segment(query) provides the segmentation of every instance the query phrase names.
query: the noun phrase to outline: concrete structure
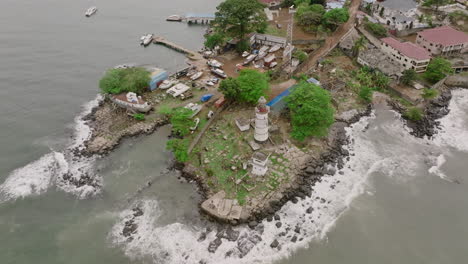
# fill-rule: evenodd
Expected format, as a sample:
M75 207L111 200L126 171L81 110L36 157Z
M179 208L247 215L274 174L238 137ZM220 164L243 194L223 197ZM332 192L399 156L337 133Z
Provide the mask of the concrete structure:
M266 45L270 46L279 45L283 48L286 47L287 43L287 39L282 37L279 37L271 35L255 33L250 37L250 43L253 44Z
M254 139L258 142L263 142L267 141L269 136L268 129L269 129L268 124L268 115L270 111L270 107L266 105L267 101L263 96L259 98L258 104L255 108L255 126Z
M250 120L242 118L238 118L240 119L236 119L235 122L237 126L241 132L248 131L250 127Z
M279 7L282 3L284 1L280 0L260 0L258 1L265 5L269 8L275 8Z
M425 49L432 54L437 55L450 55L459 53L463 53L468 51L468 34L461 31L456 30L451 27L447 26L437 27L438 28L429 29L418 32L416 40L417 44Z
M424 23L420 23L418 18L421 13L417 8L418 5L416 1L412 0L386 0L384 1L375 1L372 7L372 11L373 17L377 19L379 23L384 24L395 30L400 30L416 28L423 28L428 26Z
M201 205L202 210L203 210L208 214L220 220L225 221L237 220L242 219L243 207L238 204L237 200L233 199L225 199L226 194L224 191L220 191L208 199L204 201Z
M260 152L255 152L252 158L252 174L256 176L261 176L265 175L268 169L267 165L268 159L269 156L264 153Z
M381 39L382 43L381 47L382 51L383 51L389 55L390 59L396 61L402 65L406 69L413 69L417 72L424 72L431 59L430 53L421 47L413 43L409 42L401 42L398 40L391 37Z
M377 48L372 48L360 52L358 56L357 61L360 65L367 66L379 70L386 75L395 80L398 80L401 76L404 69L401 64L393 60L385 53Z
M190 23L199 24L197 23L203 24L207 24L214 20L215 19L215 15L213 14L201 14L189 13L188 15L187 13L183 19L184 20L188 22L186 23L192 24Z

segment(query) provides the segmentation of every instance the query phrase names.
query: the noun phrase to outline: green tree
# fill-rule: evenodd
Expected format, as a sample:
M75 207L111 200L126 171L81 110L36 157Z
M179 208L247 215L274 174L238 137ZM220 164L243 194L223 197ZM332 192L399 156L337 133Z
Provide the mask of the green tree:
M364 102L369 103L372 101L373 89L367 86L361 86L360 90L358 95Z
M362 36L361 36L354 42L354 46L352 48L352 52L354 57L356 57L358 56L360 51L366 48L367 44L368 43L366 38Z
M169 120L172 126L172 131L173 133L183 137L183 136L187 135L190 131L190 127L194 126L194 122L191 118L193 111L189 109L181 107L169 110L167 109L169 108L163 108L165 109L159 112L169 116Z
M308 54L305 52L301 50L298 49L294 51L292 55L294 58L298 59L300 63L304 62L308 58Z
M365 29L367 30L375 36L381 38L387 36L387 31L385 27L380 24L370 22L366 22L368 23L365 23Z
M402 115L406 118L413 121L418 121L422 119L423 115L422 111L421 109L416 107L411 107L413 108L410 108Z
M225 40L225 36L223 34L219 33L214 33L207 36L204 44L206 48L212 49L223 44Z
M379 89L386 89L390 82L390 78L386 76L386 75L379 71L375 71L373 74L373 78L372 76L374 86L378 88Z
M383 6L380 10L379 15L381 17L383 17L385 9Z
M182 162L186 162L188 159L188 149L189 143L187 139L170 139L166 144L166 149L172 151L177 161Z
M439 7L443 5L447 4L451 1L447 0L425 0L422 5L426 7L430 7L434 8L435 6L435 10L438 11Z
M331 104L331 96L327 91L316 85L301 81L287 98L287 103L290 110L291 117L292 131L291 136L296 139L302 141L311 136L323 137L327 135L328 129L334 122L334 110Z
M150 80L149 72L143 68L135 67L136 68L118 69L111 69L106 72L99 82L99 86L102 92L112 94L117 94L125 92L131 92L140 93L146 90L149 85Z
M402 84L409 85L417 78L417 74L415 70L411 69L406 69L408 70L403 71L403 74L400 80Z
M220 90L227 99L239 99L240 95L240 87L239 82L235 79L231 77L230 76L229 78L222 80L220 84L218 89Z
M427 67L426 71L423 76L427 80L432 83L436 83L444 78L448 75L453 74L454 70L451 67L451 63L447 60L439 57L431 60L431 61Z
M266 16L263 10L264 6L259 1L245 0L226 0L219 5L215 14L215 19L213 23L215 31L229 37L236 38L241 41L245 39L246 35L253 32L264 32L268 25Z
M423 89L422 97L425 99L432 99L436 97L437 97L438 93L439 92L435 89L431 89L433 88L429 89L425 88L426 89Z
M338 26L346 22L349 18L349 14L348 9L344 8L334 8L336 9L332 9L324 14L323 17L323 21L324 25L334 31L338 28Z
M269 87L268 79L266 75L255 70L251 69L245 69L240 72L239 78L238 76L237 81L239 84L240 92L238 97L242 101L253 104L256 104L261 96L265 96L265 93L268 91Z
M310 4L303 4L299 5L296 11L295 17L299 25L303 26L307 26L320 24L321 21L324 13L325 13L325 10L323 6L318 4L308 5Z

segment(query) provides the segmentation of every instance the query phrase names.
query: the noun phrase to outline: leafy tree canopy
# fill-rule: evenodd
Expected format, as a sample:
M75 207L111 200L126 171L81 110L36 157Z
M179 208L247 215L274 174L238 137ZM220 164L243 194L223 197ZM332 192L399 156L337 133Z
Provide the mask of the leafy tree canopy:
M417 74L415 70L411 69L406 69L408 70L403 71L403 74L400 80L402 81L400 82L406 85L410 85L417 77Z
M321 5L316 4L310 5L306 4L302 3L304 4L299 5L296 11L295 17L299 25L304 26L308 26L313 25L320 24L324 13L325 13L325 8Z
M160 110L160 113L164 114L169 116L169 120L172 126L172 130L174 134L176 134L180 136L184 136L188 134L190 131L190 127L194 126L194 122L191 118L193 111L189 109L181 107L177 108L171 109L164 107Z
M230 78L223 80L220 84L219 89L227 98L253 104L257 103L259 98L265 95L269 88L268 77L264 74L252 69L244 69L236 79Z
M336 30L337 27L342 24L349 20L349 14L348 9L344 8L334 8L336 9L332 9L324 14L323 17L323 23L328 27L333 30Z
M387 31L385 27L380 24L370 22L366 22L368 23L365 23L365 28L375 36L381 38L387 36Z
M264 5L258 1L246 0L227 0L218 5L215 19L213 23L215 31L229 37L238 38L239 40L243 40L247 34L254 32L264 32L268 25L266 16L263 11Z
M172 151L177 161L182 162L186 162L188 159L188 149L189 143L187 139L172 139L166 142L166 149Z
M300 63L304 62L308 58L308 54L305 52L301 50L295 50L292 55L293 57L298 59Z
M149 85L150 79L149 72L143 68L135 67L136 68L118 69L112 69L108 70L104 76L99 82L99 86L103 93L116 94L127 92L131 92L140 93L144 91Z
M448 75L453 74L453 70L451 67L451 63L447 60L439 57L431 60L431 61L427 67L426 71L423 76L424 76L424 78L430 82L435 83L441 80L447 76Z
M322 137L328 135L328 128L334 123L334 110L331 104L331 96L327 91L316 85L305 82L301 82L286 99L290 110L291 116L292 131L291 136L296 139L302 141L311 136Z
M225 39L225 37L223 34L219 33L214 33L207 36L204 44L207 48L212 49L224 43Z

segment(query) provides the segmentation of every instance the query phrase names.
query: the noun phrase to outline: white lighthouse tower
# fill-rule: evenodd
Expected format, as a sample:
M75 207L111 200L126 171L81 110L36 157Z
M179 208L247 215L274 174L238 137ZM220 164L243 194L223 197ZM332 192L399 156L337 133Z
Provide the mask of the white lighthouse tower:
M266 100L263 96L261 96L255 109L256 118L255 116L255 124L254 139L258 142L264 142L268 139L269 135L268 130L269 129L268 124L268 115L270 111L270 107L266 105Z

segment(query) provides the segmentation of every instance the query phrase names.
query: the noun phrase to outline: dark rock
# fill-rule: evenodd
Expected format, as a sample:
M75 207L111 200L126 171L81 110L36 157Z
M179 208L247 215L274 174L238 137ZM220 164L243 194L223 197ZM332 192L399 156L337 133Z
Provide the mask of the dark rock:
M294 235L291 240L291 242L295 243L297 241L297 237L298 236Z
M314 208L311 207L307 208L306 212L307 214L311 214L313 210L313 209Z
M301 230L299 226L296 226L294 230L295 233L300 233L300 229Z
M200 235L200 237L196 240L199 242L201 242L205 240L206 239L206 235L208 235L204 232L203 231Z
M276 222L276 224L275 224L277 228L280 228L282 226L282 222Z
M279 221L280 220L280 216L277 214L274 215L274 220Z
M251 229L255 228L258 224L256 221L250 221L248 224L248 225Z
M266 217L268 218L266 218L268 222L270 222L274 219L273 218L270 214L269 216Z
M208 248L208 250L210 253L214 253L222 243L222 240L220 238L216 238L216 239L210 242Z
M279 242L275 239L270 245L271 248L277 248L279 246Z

